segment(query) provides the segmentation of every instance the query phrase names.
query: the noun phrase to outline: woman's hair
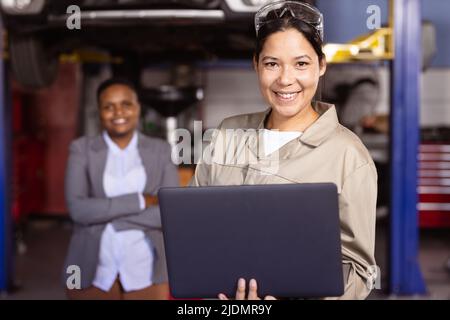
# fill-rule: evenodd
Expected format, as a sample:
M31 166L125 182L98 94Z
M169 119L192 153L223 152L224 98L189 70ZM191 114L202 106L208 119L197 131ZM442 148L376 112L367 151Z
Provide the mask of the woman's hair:
M303 34L303 35L313 47L315 51L318 56L320 63L325 57L325 56L322 50L322 41L319 34L313 26L298 19L293 17L284 17L286 18L276 19L264 25L259 29L258 34L256 40L255 52L255 56L256 62L258 62L260 54L268 37L272 34L280 31L284 31L288 29L293 28Z
M132 82L124 78L113 77L102 82L99 86L97 90L96 97L97 95L97 102L100 102L100 97L103 92L110 87L114 85L122 85L126 86L130 89L138 96L138 93L136 88Z

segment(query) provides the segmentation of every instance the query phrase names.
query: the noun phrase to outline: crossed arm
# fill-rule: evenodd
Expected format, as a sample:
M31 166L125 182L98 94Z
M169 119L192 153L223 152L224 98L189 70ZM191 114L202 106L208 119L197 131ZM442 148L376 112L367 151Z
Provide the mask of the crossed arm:
M72 218L76 223L87 225L107 223L117 219L124 219L130 222L144 227L159 228L161 224L159 210L155 196L145 195L146 209L141 210L139 202L139 193L131 193L115 197L105 198L92 197L89 193L89 180L87 168L87 157L78 145L73 143L70 148L70 153L67 168L65 183L65 189L66 199L69 211ZM167 160L163 168L162 180L159 187L178 185L178 176L176 168L172 163L170 159L170 146L162 155Z

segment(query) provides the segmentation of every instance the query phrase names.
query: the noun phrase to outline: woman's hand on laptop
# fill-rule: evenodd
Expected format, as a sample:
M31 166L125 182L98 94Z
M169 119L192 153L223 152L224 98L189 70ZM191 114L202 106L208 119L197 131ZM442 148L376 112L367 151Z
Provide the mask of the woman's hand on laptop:
M249 281L249 290L247 298L246 295L246 280L242 278L238 279L237 288L235 299L238 300L260 300L262 299L258 297L257 290L257 282L254 278ZM229 300L227 296L224 294L220 293L217 297L221 300ZM268 295L264 297L264 300L276 300L276 298Z

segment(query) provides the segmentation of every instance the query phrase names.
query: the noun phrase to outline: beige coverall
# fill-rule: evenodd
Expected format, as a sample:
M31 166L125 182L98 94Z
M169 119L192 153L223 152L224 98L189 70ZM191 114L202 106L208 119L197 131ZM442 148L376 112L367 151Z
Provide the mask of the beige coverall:
M269 184L327 182L336 183L338 191L344 276L345 280L345 293L339 299L365 299L370 292L369 280L373 280L375 260L374 254L377 186L377 172L368 151L357 136L339 123L334 105L318 102L313 106L320 116L300 137L289 142L272 154L266 156L262 152L262 139L254 139L253 133L264 128L265 121L271 110L270 108L263 112L236 116L225 119L213 136L211 145L197 167L190 186ZM212 155L208 160L207 152ZM229 129L244 129L238 131Z

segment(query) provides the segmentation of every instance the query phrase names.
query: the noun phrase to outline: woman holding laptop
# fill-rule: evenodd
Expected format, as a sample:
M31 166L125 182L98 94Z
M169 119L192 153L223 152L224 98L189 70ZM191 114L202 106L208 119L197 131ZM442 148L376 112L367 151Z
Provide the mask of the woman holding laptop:
M371 291L366 284L373 276L371 265L375 265L374 249L375 245L375 217L377 190L377 172L368 151L357 136L338 122L335 106L314 100L320 79L326 72L326 60L322 50L323 36L323 16L315 7L296 1L277 1L262 7L255 15L256 47L253 62L259 81L260 90L269 108L262 112L235 116L223 120L212 142L213 157L211 162L204 160L198 164L191 186L264 184L333 182L337 185L338 194L345 291L341 299L365 299ZM258 299L256 279L239 279L235 299ZM258 132L256 140L246 135L241 135L237 142L242 148L231 149L235 161L220 161L230 155L229 137L224 139L229 132L240 130ZM220 294L219 299L227 299L226 295ZM249 289L246 295L247 280ZM269 296L265 299L275 299Z

